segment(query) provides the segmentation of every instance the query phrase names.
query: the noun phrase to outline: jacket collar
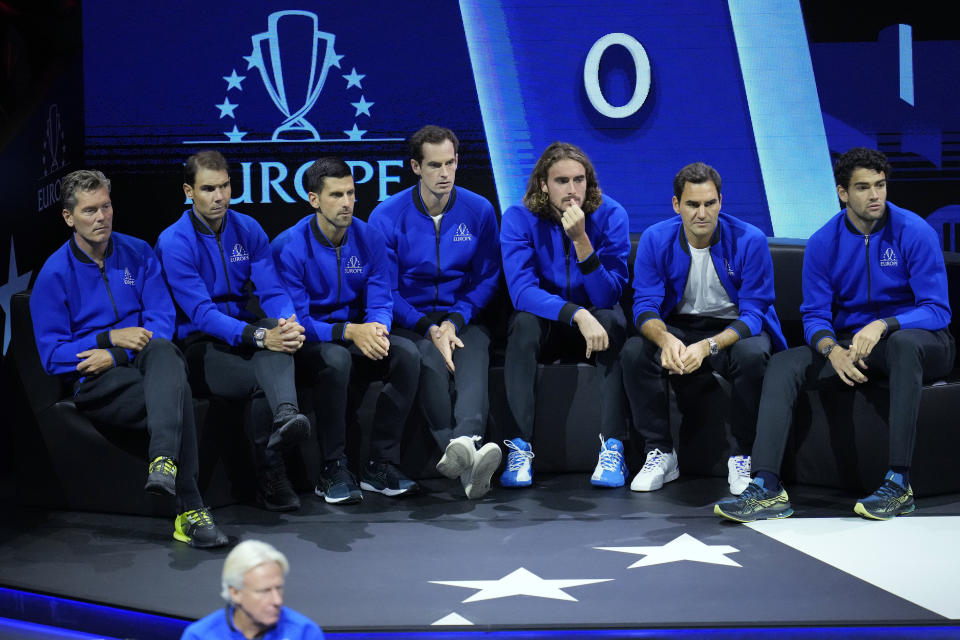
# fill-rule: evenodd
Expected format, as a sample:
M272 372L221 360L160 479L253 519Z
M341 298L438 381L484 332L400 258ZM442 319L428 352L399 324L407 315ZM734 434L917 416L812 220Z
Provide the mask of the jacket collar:
M208 224L191 208L186 212L190 217L194 230L198 233L209 236L217 235ZM220 228L222 233L230 212L229 208L225 214Z
M868 235L872 235L881 231L887 224L890 218L890 210L888 202L885 207L883 216L879 219L874 227ZM852 233L863 238L864 234L860 230L856 228L850 220L847 214L847 208L844 208L842 212L845 227Z
M348 240L349 229L347 229L339 245L334 245L332 241L325 235L318 225L316 213L310 219L309 225L314 238L323 246L330 248L335 248L344 246Z
M723 227L721 214L718 214L717 224L714 231L709 245L711 248L720 242L722 235L722 229ZM689 255L690 253L690 249L688 241L686 237L681 218L681 222L678 226L678 237L677 239L683 251Z
M430 215L423 202L419 187L419 181L411 190L411 195L414 205L420 213L428 216ZM456 198L456 187L453 186L447 203L444 208L441 214L446 214L454 205Z
M96 262L77 245L75 238L75 234L73 234L69 241L71 252L78 261L88 264L96 264ZM113 236L111 233L104 256L105 261L112 255L114 247Z

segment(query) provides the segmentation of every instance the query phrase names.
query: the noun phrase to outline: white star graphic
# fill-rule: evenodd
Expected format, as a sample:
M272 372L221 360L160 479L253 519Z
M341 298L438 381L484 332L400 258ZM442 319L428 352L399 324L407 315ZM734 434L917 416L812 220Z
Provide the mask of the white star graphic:
M341 76L348 81L347 88L348 89L355 86L362 89L361 82L362 79L365 78L365 74L359 74L354 66L350 74Z
M479 590L475 594L463 600L463 603L521 595L569 601L577 601L577 599L562 591L568 588L609 581L613 579L543 579L522 567L497 580L434 581L430 581L431 583Z
M234 104L230 103L228 98L225 98L223 104L215 105L220 111L220 117L221 119L228 116L232 118L236 118L235 117L233 112L239 104Z
M6 355L11 335L11 314L10 303L13 295L27 288L32 272L32 270L18 276L13 236L11 236L9 262L8 279L7 283L0 287L0 307L2 307L5 316L4 331L3 354Z
M247 132L243 131L239 131L237 125L235 124L232 131L228 132L222 132L229 138L229 142L241 142L243 138Z
M689 561L738 567L742 566L724 555L740 551L730 545L707 545L685 533L662 546L612 547L595 547L595 549L642 555L646 557L633 563L628 568L634 568L681 561Z
M356 123L355 123L352 130L346 130L342 131L348 136L349 141L357 141L361 140L363 135L368 131L366 130L359 130Z
M355 118L362 114L369 116L371 115L369 110L371 106L375 104L374 102L367 102L362 94L360 101L352 103L350 104L356 108Z
M224 76L223 79L228 83L226 91L228 91L233 88L235 88L241 91L243 90L241 84L241 83L247 76L239 76L234 68L230 76Z

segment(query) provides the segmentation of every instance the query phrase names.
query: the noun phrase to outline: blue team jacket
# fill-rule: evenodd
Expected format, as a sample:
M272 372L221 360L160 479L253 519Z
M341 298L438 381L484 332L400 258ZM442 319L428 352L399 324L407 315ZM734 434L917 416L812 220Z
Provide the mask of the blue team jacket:
M569 324L577 310L582 307L611 308L618 303L628 274L627 261L630 249L628 216L624 208L609 196L604 195L602 205L586 217L586 231L595 252L582 262L578 262L571 243L558 222L540 217L523 206L511 206L503 215L500 234L504 273L511 299L515 308L544 318Z
M216 611L196 621L185 628L180 640L245 640L245 636L233 624L233 608L229 605L222 610ZM284 606L277 624L268 630L259 640L323 640L324 636L319 627L305 616Z
M878 318L886 321L889 332L899 328L942 329L949 325L951 315L945 266L936 231L923 219L914 213L888 202L886 213L869 235L862 235L847 219L846 209L840 211L810 237L805 248L803 267L803 302L800 308L803 318L805 340L814 348L825 337L836 338L836 333L852 333Z
M50 374L76 374L76 368L80 361L76 354L94 348L109 349L117 364L123 364L134 358L135 352L112 346L109 337L109 330L140 326L152 331L154 338L172 339L175 317L175 309L162 276L160 264L147 242L114 231L108 243L103 269L78 247L73 237L46 260L35 282L30 299L30 306L37 346L44 369Z
M345 322L378 322L391 329L393 312L389 265L386 255L384 238L376 229L359 219L354 219L339 246L335 246L324 236L317 223L315 214L310 214L276 237L271 245L280 277L293 302L300 323L304 326L306 338L312 342L342 340Z
M773 265L765 235L754 226L721 212L710 245L710 255L720 282L732 302L738 306L740 316L729 325L742 340L766 330L776 351L787 347L773 303L775 299ZM680 216L676 215L646 229L639 240L634 266L634 290L633 317L638 330L649 319L667 317L681 301L688 279L691 262L689 247Z
M417 185L395 194L376 207L369 217L369 223L380 231L386 239L387 255L391 268L391 282L395 288L393 294L394 318L404 327L424 335L430 325L426 314L440 311L459 329L471 321L472 317L487 305L497 289L500 267L497 218L492 205L484 198L465 189L453 188L438 230L425 208Z
M176 222L161 233L157 241L156 252L162 264L164 274L178 308L177 321L177 335L180 339L198 330L217 337L234 346L241 344L254 345L252 322L257 320L247 308L250 294L249 282L264 312L271 318L286 318L293 314L294 308L275 271L268 237L256 220L239 212L228 210L218 235L189 208Z

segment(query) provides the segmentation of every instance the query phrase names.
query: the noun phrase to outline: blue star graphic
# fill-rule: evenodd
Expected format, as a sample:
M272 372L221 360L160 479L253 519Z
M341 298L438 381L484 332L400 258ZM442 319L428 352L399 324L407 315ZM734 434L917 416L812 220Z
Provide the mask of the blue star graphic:
M18 275L13 237L11 235L10 244L10 249L8 279L7 283L0 287L0 305L5 313L3 348L3 354L6 355L11 335L11 315L10 304L12 296L28 287L32 271Z
M239 131L235 123L232 131L226 132L222 132L229 138L229 142L234 143L241 142L243 137L245 136L247 132Z
M350 74L341 76L348 81L347 88L348 89L355 86L362 89L361 82L362 79L365 78L365 74L358 74L358 73L354 66Z
M366 130L359 130L356 123L355 123L352 130L346 130L342 131L348 136L349 141L357 141L361 140L363 135L368 131Z
M254 49L250 56L242 56L248 63L247 70L254 68L263 68L263 63L259 48L254 48Z
M330 66L340 68L340 61L345 55L338 55L333 51L331 49L331 54L330 58L331 58Z
M223 79L228 83L226 91L235 88L241 91L243 90L241 84L241 83L247 76L239 76L234 68L230 76L224 76Z
M225 98L223 104L215 105L220 111L220 117L221 119L228 116L232 118L236 118L235 117L233 112L238 105L230 103L228 98Z
M356 108L355 118L356 117L362 114L369 116L371 115L369 109L373 105L376 103L372 102L367 102L362 94L360 101L352 103L350 104Z

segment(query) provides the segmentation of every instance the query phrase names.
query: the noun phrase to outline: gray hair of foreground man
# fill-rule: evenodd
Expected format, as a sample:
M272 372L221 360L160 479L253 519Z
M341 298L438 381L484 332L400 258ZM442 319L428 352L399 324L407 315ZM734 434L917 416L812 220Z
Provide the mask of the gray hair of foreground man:
M111 190L111 182L103 173L97 170L78 170L68 174L61 182L61 200L63 208L68 211L72 212L78 202L77 192L86 192L95 191L105 186L109 194Z
M250 570L262 564L273 562L280 566L285 577L289 570L289 563L284 555L270 544L257 540L245 540L234 547L225 559L222 574L222 586L221 597L228 603L232 602L230 595L230 587L240 590L244 587L244 575Z

